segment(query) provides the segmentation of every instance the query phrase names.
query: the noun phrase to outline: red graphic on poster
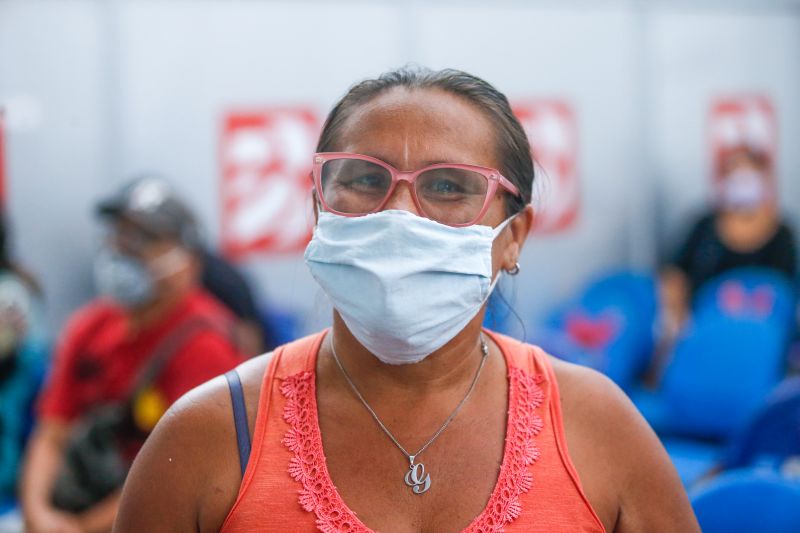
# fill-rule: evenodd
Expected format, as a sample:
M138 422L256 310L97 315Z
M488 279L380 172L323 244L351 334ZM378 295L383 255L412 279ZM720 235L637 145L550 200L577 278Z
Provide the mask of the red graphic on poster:
M533 233L550 234L565 231L573 225L579 213L580 205L580 187L577 169L578 147L578 136L576 119L571 105L561 100L534 100L525 102L518 102L513 105L513 110L526 132L531 145L537 174L533 191L533 203L537 210Z
M238 260L253 254L295 253L303 250L311 236L312 226L310 172L314 147L320 128L318 116L310 107L296 108L276 108L229 113L224 120L221 145L222 182L221 187L222 211L222 247L225 254Z
M778 125L774 108L769 98L762 95L740 95L719 98L712 102L709 118L709 138L712 169L711 176L715 183L721 179L721 167L724 156L732 150L746 146L764 155L770 167L774 166L777 157L778 135Z

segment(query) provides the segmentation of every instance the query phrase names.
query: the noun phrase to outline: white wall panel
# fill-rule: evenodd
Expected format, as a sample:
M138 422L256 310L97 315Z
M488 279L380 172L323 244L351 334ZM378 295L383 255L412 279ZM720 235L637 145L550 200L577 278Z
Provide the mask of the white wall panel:
M95 244L91 208L101 188L107 169L104 134L108 112L104 82L104 36L99 5L90 1L70 1L14 2L0 1L0 106L8 106L7 143L8 205L19 260L40 278L45 290L47 307L54 326L59 326L65 315L86 300L91 292L90 258Z

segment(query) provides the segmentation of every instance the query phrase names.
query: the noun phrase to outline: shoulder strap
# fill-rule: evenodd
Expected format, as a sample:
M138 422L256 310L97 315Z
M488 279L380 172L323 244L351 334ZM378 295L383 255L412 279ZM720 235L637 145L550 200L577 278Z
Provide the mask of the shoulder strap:
M537 372L537 348L533 346L508 336L487 329L483 329L484 333L491 337L500 348L506 358L507 363L513 366L521 369L532 375Z
M272 354L263 375L256 414L255 424L252 440L250 436L245 399L240 376L235 369L225 374L230 394L235 428L241 473L244 478L253 446L257 449L261 447L265 436L271 394L273 390L273 379L281 380L298 372L313 371L317 352L328 330L324 330L276 348Z
M293 341L275 349L276 358L279 362L275 369L275 377L282 379L291 375L304 371L313 371L318 351L323 340L325 339L329 329L326 329L320 332L312 334L300 339Z
M229 332L224 325L208 317L200 315L188 318L182 322L157 345L148 361L136 380L127 398L128 403L132 402L138 395L154 383L163 370L178 352L182 345L194 334L200 331L207 330L215 331L226 338L230 337Z
M228 385L231 398L240 464L241 473L244 478L244 475L251 452L251 441L249 431L246 407L243 389L239 375L235 368L225 374Z

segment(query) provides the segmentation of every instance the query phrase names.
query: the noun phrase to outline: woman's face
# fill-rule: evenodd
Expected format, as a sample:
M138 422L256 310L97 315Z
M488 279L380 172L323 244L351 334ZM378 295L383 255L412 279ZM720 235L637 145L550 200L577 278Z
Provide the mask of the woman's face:
M483 112L470 102L455 95L435 89L416 89L396 88L378 97L359 108L348 118L336 140L333 150L367 155L380 159L402 171L413 171L435 163L467 164L500 169L493 126ZM530 226L532 213L529 208L520 216L495 240L493 250L493 266L495 271L499 268L509 269L513 267ZM386 204L385 209L402 209L420 216L407 183L401 181ZM499 192L490 201L489 207L479 224L495 227L507 217L503 193Z

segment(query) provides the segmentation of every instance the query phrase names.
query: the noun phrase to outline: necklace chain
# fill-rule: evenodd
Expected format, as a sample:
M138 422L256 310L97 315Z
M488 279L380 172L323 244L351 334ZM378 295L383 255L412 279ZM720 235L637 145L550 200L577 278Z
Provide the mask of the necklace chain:
M475 375L465 395L441 426L427 442L413 455L406 450L383 423L375 412L362 395L341 362L336 351L332 336L330 343L335 362L354 393L371 415L375 421L383 431L391 440L404 454L409 460L412 467L416 458L421 454L433 443L452 421L473 392L486 361L489 352L487 344L482 333L480 339L480 343L482 355L480 363Z

